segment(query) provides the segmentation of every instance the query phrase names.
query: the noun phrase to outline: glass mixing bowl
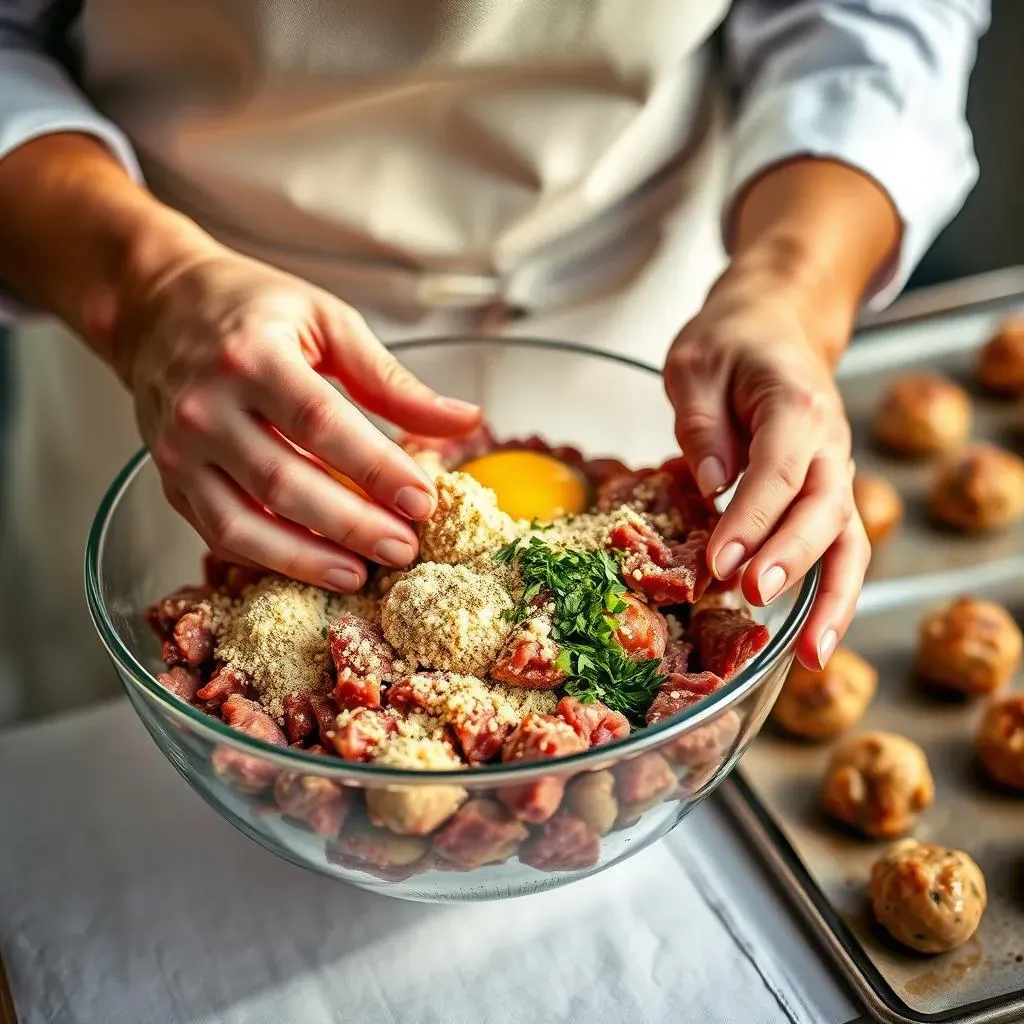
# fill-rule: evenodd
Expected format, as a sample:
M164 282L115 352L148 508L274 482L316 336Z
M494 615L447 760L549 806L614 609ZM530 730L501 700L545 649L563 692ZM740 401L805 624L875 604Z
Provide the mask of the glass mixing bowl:
M817 567L788 595L758 615L772 633L768 646L714 696L668 720L617 742L554 762L488 766L457 772L411 772L321 757L249 739L168 693L154 678L161 666L158 643L144 617L151 602L200 576L201 542L163 499L159 477L150 458L141 452L122 471L100 504L85 557L87 596L93 620L139 717L162 752L197 793L246 835L285 860L352 884L402 898L433 901L462 901L511 897L561 886L626 859L667 833L726 776L763 723L792 661L794 640L809 611L818 580ZM403 343L394 347L405 364L438 391L482 404L498 437L538 434L553 444L570 444L592 455L614 455L633 465L656 465L673 453L673 418L656 370L623 357L569 344L519 340L444 339ZM460 811L431 835L402 835L370 825L366 800L379 806L406 807L425 801L449 802ZM512 823L494 797L501 790L536 786L565 790L559 814L547 825Z

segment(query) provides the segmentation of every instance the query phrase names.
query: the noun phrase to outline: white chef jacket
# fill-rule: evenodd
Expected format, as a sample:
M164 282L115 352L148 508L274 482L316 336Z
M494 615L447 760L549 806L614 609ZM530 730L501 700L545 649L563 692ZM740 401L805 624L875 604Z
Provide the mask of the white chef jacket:
M726 36L727 70L739 91L729 142L700 127L713 63L704 40L729 5L723 0L450 0L408 6L415 25L394 46L422 44L427 55L409 102L429 100L431 61L480 60L480 53L543 52L549 36L594 42L595 57L576 61L567 72L539 62L545 102L516 107L521 70L513 60L497 106L476 103L480 80L468 75L464 98L476 121L445 120L450 147L424 132L425 149L406 151L408 137L396 132L392 149L371 135L366 144L391 183L374 197L382 175L359 166L360 148L339 126L352 111L353 92L345 61L373 63L375 97L389 116L401 109L379 67L404 68L392 50L385 8L400 33L399 0L308 0L254 5L178 0L86 0L79 14L54 0L8 0L0 9L0 156L41 133L76 130L102 138L130 171L226 241L319 283L364 309L382 292L402 291L401 269L413 266L413 294L426 306L496 300L532 308L541 318L519 322L513 331L584 340L657 361L721 266L716 218L745 182L773 163L798 154L829 155L866 171L888 191L904 223L902 250L875 297L880 304L895 294L935 234L955 212L978 174L964 117L966 81L989 12L983 0L744 0L734 4ZM20 328L18 337L10 526L0 534L20 583L0 621L15 633L7 644L17 666L5 685L0 665L0 718L37 713L97 696L117 685L88 624L80 589L80 554L93 508L134 443L130 409L109 373L53 328ZM163 99L146 78L151 66L178 86L169 69L185 54L190 68L212 70L214 91L228 81L230 117L206 119L175 96L182 117L153 118ZM573 276L593 286L600 275L577 273L589 250L639 255L635 279L619 298L566 297L564 283ZM395 254L377 296L359 265L345 269L332 255L357 235L370 255ZM351 169L365 197L347 205L342 175L336 197L317 175L332 158ZM334 43L290 18L317 17L338 31L347 10L360 13L359 29ZM296 146L318 148L322 135L302 129L320 117L335 118L323 136L342 148L295 161ZM657 247L630 243L630 223L666 223ZM192 40L179 27L190 18L227 12L235 21L194 27ZM320 103L317 60L344 86ZM297 225L312 244L299 255L288 232ZM275 90L261 95L256 72L277 74ZM436 27L422 24L424 9L453 15ZM580 161L580 147L601 141L591 167ZM666 184L685 196L675 209L658 191ZM459 66L445 83L450 113L451 90L462 82ZM78 52L75 75L57 58ZM261 222L262 240L238 229ZM393 338L383 314L371 323ZM177 51L162 45L177 34Z
M979 35L988 27L989 0L736 0L726 31L727 67L740 104L732 131L726 202L763 169L790 156L805 154L835 157L865 171L887 190L903 220L904 232L899 259L872 302L880 306L894 296L939 230L959 208L978 174L964 114L966 89ZM104 140L136 178L142 174L128 136L109 118L99 114L76 84L67 64L88 65L89 53L67 62L81 47L90 0L6 0L0 7L0 157L33 137L57 131L79 130ZM502 4L483 4L491 21L500 22ZM567 9L587 6L589 0L555 0ZM651 24L652 49L663 26ZM134 5L144 21L147 4ZM712 19L718 3L705 2Z

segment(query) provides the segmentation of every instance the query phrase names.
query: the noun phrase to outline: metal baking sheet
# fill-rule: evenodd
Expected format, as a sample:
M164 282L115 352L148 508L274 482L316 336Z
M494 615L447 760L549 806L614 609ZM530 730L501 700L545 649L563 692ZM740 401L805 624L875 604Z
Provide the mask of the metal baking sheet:
M974 396L974 436L1024 453L1024 417L1019 404L994 399L975 390L972 378L977 349L1011 311L1024 311L1024 296L1016 295L970 311L954 310L881 326L853 348L839 373L854 428L857 465L885 475L900 489L907 506L906 519L888 546L876 554L847 644L872 662L879 671L879 693L858 729L882 729L907 735L925 748L936 780L937 798L913 833L918 838L967 850L977 859L989 884L989 906L977 935L960 949L938 957L924 957L901 948L873 923L866 895L866 876L886 841L859 840L827 822L817 808L817 794L831 745L812 745L786 738L767 726L744 757L739 771L722 789L725 799L876 1018L888 1021L981 1024L1024 1021L1024 800L998 791L984 781L973 760L973 738L983 703L940 701L914 684L911 671L919 621L930 609L963 592L999 600L1024 624L1024 527L975 539L943 532L928 521L925 500L933 465L900 461L877 452L871 442L870 418L887 382L910 367L932 366L962 383ZM1024 676L1018 674L1011 687L1024 690Z
M895 536L876 553L869 571L868 580L894 579L924 572L964 568L1024 552L1024 523L1004 532L973 536L942 529L929 519L927 498L937 459L908 459L884 453L872 442L872 419L882 396L895 379L909 370L933 369L965 387L972 397L972 439L987 442L1024 454L1024 408L1019 401L991 395L976 385L974 371L978 349L1013 308L1024 313L1024 301L987 312L931 318L905 327L894 326L857 342L839 368L839 381L854 435L854 458L858 468L885 476L897 487L905 503L905 518Z

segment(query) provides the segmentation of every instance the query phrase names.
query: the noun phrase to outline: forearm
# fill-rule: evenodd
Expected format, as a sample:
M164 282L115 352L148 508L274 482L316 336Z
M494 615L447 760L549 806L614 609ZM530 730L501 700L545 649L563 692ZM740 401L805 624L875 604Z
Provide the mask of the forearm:
M121 164L102 143L83 134L63 133L44 136L22 145L0 161L0 280L22 298L60 317L109 363L117 364L116 324L121 297L132 282L151 279L165 268L214 246L213 241L188 219L164 206L130 178Z
M798 158L774 166L748 184L733 205L727 240L732 259L725 279L734 280L737 276L771 282L805 307L817 322L817 335L830 361L838 360L862 301L897 256L901 234L901 220L887 193L867 175L830 159Z

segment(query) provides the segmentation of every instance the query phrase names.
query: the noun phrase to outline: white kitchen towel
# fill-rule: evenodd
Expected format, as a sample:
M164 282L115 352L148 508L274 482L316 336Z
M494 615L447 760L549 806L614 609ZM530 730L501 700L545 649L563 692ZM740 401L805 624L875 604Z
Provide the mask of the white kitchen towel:
M242 836L192 793L153 745L125 701L0 735L0 948L22 1024L505 1024L667 1022L682 1024L839 1024L857 1016L713 803L699 808L667 839L614 869L554 892L501 902L465 905L421 905L362 892L283 863ZM779 970L778 950L788 956L788 970Z

